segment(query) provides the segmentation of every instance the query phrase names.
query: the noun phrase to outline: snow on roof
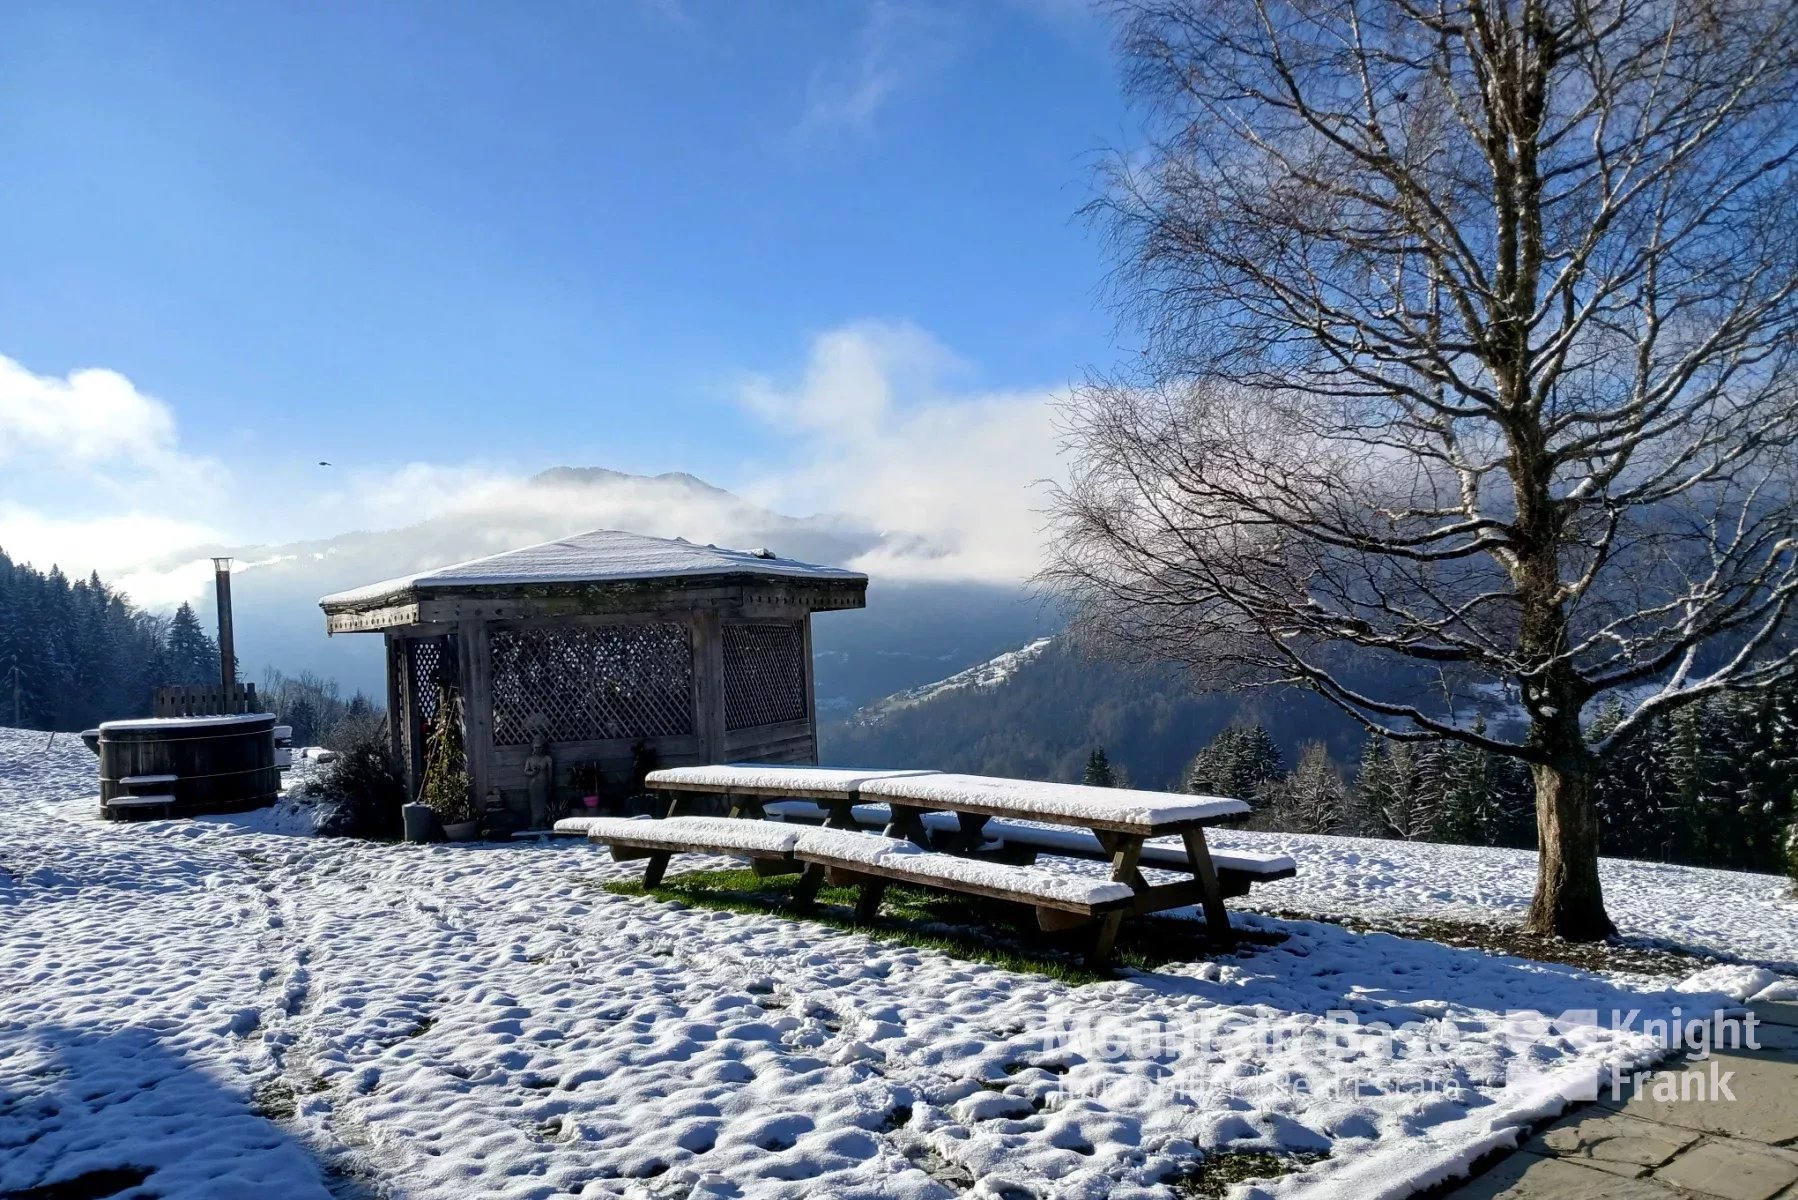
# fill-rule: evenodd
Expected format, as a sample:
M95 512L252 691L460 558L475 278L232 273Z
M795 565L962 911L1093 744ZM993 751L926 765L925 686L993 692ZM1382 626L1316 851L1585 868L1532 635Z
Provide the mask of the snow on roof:
M376 601L402 591L439 590L481 586L594 583L669 577L740 575L865 582L867 576L844 569L780 558L763 549L740 551L613 530L600 529L503 553L399 577L326 596L319 603L328 608Z

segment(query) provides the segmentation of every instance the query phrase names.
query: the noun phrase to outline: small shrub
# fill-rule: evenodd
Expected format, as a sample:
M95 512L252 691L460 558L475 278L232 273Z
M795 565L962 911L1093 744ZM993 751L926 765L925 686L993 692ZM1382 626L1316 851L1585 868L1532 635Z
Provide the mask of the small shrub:
M459 694L446 685L441 689L436 731L432 735L428 762L420 796L421 801L433 810L442 824L448 825L474 820L478 815L474 805L471 782L467 773L465 752L462 737L462 714Z
M348 712L321 731L319 745L342 752L352 746L376 739L386 740L387 734L387 723L385 713L377 711Z
M400 830L400 807L406 799L404 780L393 758L383 723L360 730L353 740L341 746L339 756L316 782L316 791L329 799L329 807L323 810L316 832L329 836L398 837Z

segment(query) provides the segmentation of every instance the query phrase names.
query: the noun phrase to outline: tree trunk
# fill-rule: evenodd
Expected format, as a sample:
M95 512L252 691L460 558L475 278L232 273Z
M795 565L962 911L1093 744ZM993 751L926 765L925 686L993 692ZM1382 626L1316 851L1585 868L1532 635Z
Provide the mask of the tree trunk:
M1598 871L1599 823L1591 792L1597 765L1585 754L1569 754L1533 767L1538 827L1539 865L1536 889L1527 921L1529 931L1576 941L1598 941L1617 933L1605 910Z

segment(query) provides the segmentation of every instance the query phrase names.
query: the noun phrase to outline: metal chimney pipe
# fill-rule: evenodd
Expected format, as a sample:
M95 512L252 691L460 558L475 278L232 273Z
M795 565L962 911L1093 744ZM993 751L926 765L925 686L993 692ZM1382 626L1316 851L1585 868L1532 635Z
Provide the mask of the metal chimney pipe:
M220 654L220 675L222 686L228 694L235 685L236 677L230 582L230 569L233 560L229 557L216 557L212 559L215 570L216 600L218 623L218 642Z

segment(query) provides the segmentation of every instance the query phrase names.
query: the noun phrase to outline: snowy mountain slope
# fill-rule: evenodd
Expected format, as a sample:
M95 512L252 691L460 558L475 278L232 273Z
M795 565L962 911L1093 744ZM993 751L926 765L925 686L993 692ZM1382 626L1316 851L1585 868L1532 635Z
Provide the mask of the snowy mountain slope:
M998 687L1014 676L1022 666L1038 657L1052 642L1052 637L1041 637L1016 650L1008 651L942 679L897 692L859 710L853 718L860 724L876 724L895 712L910 708L943 695L965 689L981 690Z
M75 739L0 730L0 959L10 966L0 1014L0 1193L126 1165L146 1172L145 1190L169 1196L404 1194L408 1196L947 1197L960 1190L1161 1199L1196 1154L1261 1146L1330 1151L1328 1162L1275 1188L1296 1195L1315 1177L1378 1175L1386 1187L1439 1175L1603 1076L1661 1053L1639 1029L1520 1027L1514 1011L1637 1010L1645 1020L1703 1000L1641 979L1612 978L1318 924L1242 917L1245 924L1287 936L1283 943L1078 988L812 925L610 896L598 885L633 873L581 843L409 847L294 837L283 813L111 826L95 815L93 759ZM1384 846L1385 894L1425 905L1512 894L1511 860L1468 856L1445 869L1433 847ZM1631 899L1636 927L1677 931L1687 907L1722 915L1734 891L1708 873L1671 868ZM1428 1027L1402 1054L1339 1053L1344 1017ZM1300 858L1333 908L1354 902L1350 862L1320 869ZM1760 909L1713 932L1739 940L1776 910ZM1358 848L1304 846L1313 858Z
M1351 760L1362 736L1342 714L1317 697L1304 693L1197 694L1192 680L1175 670L1147 671L1084 658L1062 638L1014 642L1008 652L965 670L890 696L820 730L821 752L828 763L882 762L1067 782L1079 778L1090 751L1100 747L1136 786L1177 790L1182 771L1199 749L1230 723L1266 724L1291 763L1305 742L1321 739L1342 762Z

